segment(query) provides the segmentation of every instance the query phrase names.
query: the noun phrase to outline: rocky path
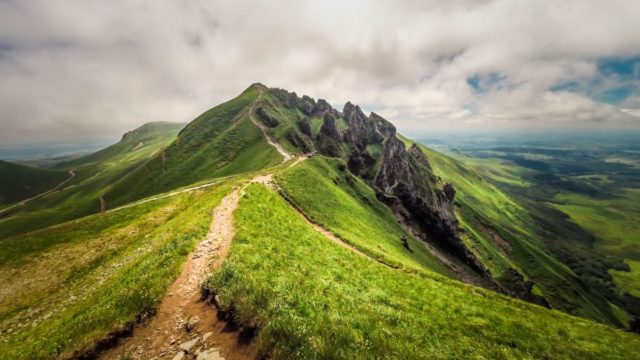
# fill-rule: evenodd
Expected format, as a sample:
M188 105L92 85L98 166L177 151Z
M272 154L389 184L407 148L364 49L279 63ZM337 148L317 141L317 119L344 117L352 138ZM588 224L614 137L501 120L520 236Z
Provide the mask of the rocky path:
M219 267L225 257L234 234L232 216L241 196L241 189L235 189L221 200L219 205L213 212L213 220L207 235L188 258L180 275L170 287L167 294L160 304L154 317L147 323L134 328L132 337L121 340L118 346L102 353L99 359L170 359L174 360L187 359L209 360L220 359L248 359L253 357L252 348L239 343L236 332L229 331L225 323L217 319L216 313L207 301L201 301L200 286L212 269Z
M226 255L234 235L233 222L233 214L244 191L237 188L223 198L214 211L211 226L206 237L189 256L180 275L170 287L167 294L158 307L155 316L147 323L136 326L131 337L122 339L117 346L101 353L98 359L170 359L174 360L195 359L199 360L248 359L256 357L252 347L239 342L238 334L229 330L227 324L217 318L217 314L207 302L201 300L200 287L210 272L220 266ZM249 114L250 119L261 131L270 145L274 147L283 157L283 163L294 157L268 135L267 129L253 117L257 101L252 104ZM166 197L211 186L221 182L217 181L138 201L109 211L117 211L128 207ZM251 183L260 183L273 188L272 173L252 178ZM100 195L101 211L105 210L106 204ZM299 157L291 166L305 160L305 157Z
M176 360L195 359L200 360L247 359L256 358L252 347L241 343L237 333L228 329L228 324L218 319L217 314L208 302L201 300L200 287L210 272L220 266L226 255L234 235L233 222L233 213L244 193L242 189L237 188L221 200L219 206L214 209L212 222L206 238L199 243L195 251L189 255L180 275L171 286L150 321L136 326L131 337L121 339L118 345L99 354L98 359L169 359ZM283 163L294 157L269 136L266 128L253 117L257 99L249 110L249 118L261 131L270 145L274 147L283 157ZM223 180L213 182L149 198L108 211L116 211L150 201L208 187L219 183ZM261 183L273 189L272 174L268 173L251 179L249 183ZM294 166L307 158L299 157L288 166ZM100 196L101 211L105 211L106 205L102 196Z

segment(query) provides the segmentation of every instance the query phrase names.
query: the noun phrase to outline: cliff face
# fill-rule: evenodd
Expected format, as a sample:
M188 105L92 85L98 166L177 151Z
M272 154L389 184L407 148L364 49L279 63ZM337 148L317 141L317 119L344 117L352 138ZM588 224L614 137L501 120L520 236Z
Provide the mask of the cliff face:
M387 204L398 214L419 227L427 239L461 260L482 275L488 275L482 265L468 249L460 238L458 224L453 205L455 190L451 184L443 184L433 173L427 157L415 144L408 149L397 136L395 126L374 112L367 117L358 106L347 102L341 113L332 108L327 102L321 99L316 102L307 96L300 98L293 93L287 93L282 90L278 90L276 97L280 98L282 104L292 108L297 108L303 115L300 120L301 127L308 136L308 116L322 117L322 123L317 134L309 136L320 154L333 157L341 157L346 160L350 171L357 175L374 188L379 199ZM346 130L340 131L336 125L337 119L344 120L347 126Z
M359 107L346 103L343 113L349 127L345 134L344 141L351 150L348 163L351 171L359 175L376 190L380 199L406 218L419 225L428 238L469 265L477 271L484 274L485 270L463 243L459 236L458 223L453 206L455 191L451 184L443 184L434 176L430 165L425 155L415 144L408 149L396 135L396 129L391 123L373 112L368 118ZM376 159L366 148L375 145L382 146L382 150Z

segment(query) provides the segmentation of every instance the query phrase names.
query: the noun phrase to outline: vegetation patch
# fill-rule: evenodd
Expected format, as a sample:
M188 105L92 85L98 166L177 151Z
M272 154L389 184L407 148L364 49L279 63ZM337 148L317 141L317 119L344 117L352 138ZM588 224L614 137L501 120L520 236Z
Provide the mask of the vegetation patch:
M250 185L235 214L236 234L228 258L220 269L213 274L206 286L215 296L223 310L233 309L237 322L260 328L256 340L262 355L274 358L306 359L435 358L572 358L597 359L630 357L640 344L636 336L586 320L573 317L439 277L416 276L369 261L331 242L296 215L295 210L276 194L260 185Z

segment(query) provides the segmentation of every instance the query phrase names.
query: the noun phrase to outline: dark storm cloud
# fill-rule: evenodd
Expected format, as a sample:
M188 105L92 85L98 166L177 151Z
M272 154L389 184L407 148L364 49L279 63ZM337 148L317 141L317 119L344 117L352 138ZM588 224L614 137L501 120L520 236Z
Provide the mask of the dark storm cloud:
M208 1L19 1L0 1L0 143L5 144L98 135L117 135L150 120L189 121L205 109L236 95L255 81L329 99L336 107L348 100L365 105L396 121L403 130L427 131L431 129L578 126L615 127L637 127L640 102L634 81L619 74L602 72L602 61L632 59L640 54L640 1L406 1L402 2L252 1L242 2ZM598 94L616 98L610 102ZM622 94L620 88L625 87L631 92ZM575 87L562 87L574 81Z

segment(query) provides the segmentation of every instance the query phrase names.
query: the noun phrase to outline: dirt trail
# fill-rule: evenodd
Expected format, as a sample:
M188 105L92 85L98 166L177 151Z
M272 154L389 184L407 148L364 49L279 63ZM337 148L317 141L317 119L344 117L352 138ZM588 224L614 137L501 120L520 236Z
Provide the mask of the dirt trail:
M28 202L38 198L43 197L52 193L58 190L71 180L76 176L75 169L68 170L69 177L51 189L27 199L23 200L18 203L11 206L7 208L0 210L0 214L1 214L19 206L25 206Z
M251 345L242 343L238 333L229 329L229 324L219 319L211 304L201 299L200 287L210 272L220 266L226 256L234 235L233 222L233 212L237 208L239 200L244 194L244 186L234 190L222 199L220 204L213 210L213 218L206 238L198 244L196 250L190 254L179 276L171 285L152 318L146 323L137 325L133 330L132 337L121 339L117 346L99 353L98 359L120 359L124 358L145 359L159 359L163 358L177 360L191 359L204 360L219 360L250 359L255 358L255 348ZM251 121L260 128L267 141L283 156L283 163L294 158L280 144L272 140L263 126L253 118L253 114L257 100L251 106L249 114ZM146 199L111 210L115 211L142 203L218 184L221 180ZM275 190L271 172L251 179L248 183L261 183ZM99 198L102 212L107 207L102 195ZM293 166L307 159L302 156L288 166Z
M100 205L100 212L105 212L106 208L106 201L104 199L104 194L100 194L98 198Z
M221 200L221 204L213 210L213 220L206 238L202 241L188 258L180 275L170 287L167 294L158 307L155 316L150 319L148 323L138 325L134 328L132 337L121 340L117 347L108 350L99 355L99 359L117 359L127 357L135 359L150 359L154 358L179 359L248 359L254 357L253 348L238 342L238 334L228 329L226 323L218 319L215 311L209 303L201 300L200 286L204 281L211 270L220 266L225 257L234 234L232 216L241 196L241 189L235 189Z
M293 156L288 152L284 148L281 144L273 140L269 134L267 128L260 121L256 120L254 116L255 110L256 104L257 106L258 101L262 96L262 90L258 90L261 92L258 97L253 103L249 111L249 117L252 122L260 129L263 135L269 144L274 147L283 158L283 163L293 158Z
M189 359L206 360L227 360L255 358L255 351L253 346L241 343L238 333L229 329L227 323L217 318L217 314L209 303L201 299L200 287L211 270L218 268L225 258L234 235L233 222L233 213L244 193L244 187L234 190L222 199L220 204L214 209L212 222L207 236L188 257L181 273L168 290L167 294L158 307L155 315L146 323L135 326L131 337L120 340L118 345L99 354L99 359L120 359L125 358L144 359L163 358L177 360ZM271 139L264 127L252 117L257 101L251 105L249 116L253 123L259 127L267 140L283 157L283 163L293 158L281 145ZM115 211L149 201L215 185L221 181L214 182L142 200L110 211ZM274 188L271 173L254 177L249 183L261 183ZM99 198L102 212L106 206L101 194ZM294 166L307 158L300 157L289 166Z

